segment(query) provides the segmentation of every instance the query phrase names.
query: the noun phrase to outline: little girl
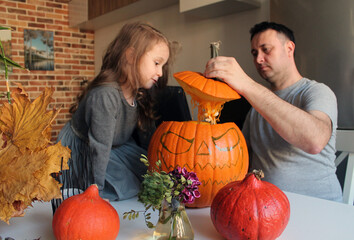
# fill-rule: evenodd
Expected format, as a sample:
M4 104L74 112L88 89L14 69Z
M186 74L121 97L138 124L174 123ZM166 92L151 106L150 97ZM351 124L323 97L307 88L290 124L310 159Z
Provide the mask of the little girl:
M147 24L137 22L124 25L120 32L110 44L104 56L100 72L79 97L77 102L71 110L73 112L72 119L63 128L58 137L62 144L69 147L72 151L69 163L70 170L64 171L61 180L64 189L77 189L84 190L90 185L94 183L98 185L100 196L110 200L121 200L131 198L138 193L142 176L148 170L140 160L141 154L146 154L146 148L148 144L148 133L154 130L154 119L151 100L151 87L166 87L168 75L168 64L170 57L170 44L166 37L158 30ZM134 130L138 130L139 141L133 138Z

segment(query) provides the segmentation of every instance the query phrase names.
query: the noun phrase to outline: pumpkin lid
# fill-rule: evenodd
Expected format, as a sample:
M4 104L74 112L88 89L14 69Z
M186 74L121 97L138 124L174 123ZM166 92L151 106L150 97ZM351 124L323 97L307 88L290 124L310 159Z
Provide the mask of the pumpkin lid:
M187 71L181 71L183 72L178 72L173 75L177 81L182 87L187 94L191 95L192 99L192 104L198 107L198 121L206 121L212 124L216 124L219 119L222 108L224 103L235 99L239 99L240 95L228 85L225 83L216 79L212 79L204 77L201 73L197 72ZM216 42L212 42L210 46L211 48L211 56L212 58L217 56L220 43L220 41Z
M226 83L216 80L204 77L201 73L197 72L187 71L181 71L183 72L178 72L173 75L177 81L182 87L185 91L198 101L199 100L210 102L225 102L240 98L240 95L228 85Z

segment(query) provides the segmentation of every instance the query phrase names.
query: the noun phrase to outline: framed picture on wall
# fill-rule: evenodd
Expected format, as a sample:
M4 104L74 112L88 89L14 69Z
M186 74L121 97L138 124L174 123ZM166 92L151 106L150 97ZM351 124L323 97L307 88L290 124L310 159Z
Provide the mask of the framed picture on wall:
M4 50L5 56L11 59L11 30L1 30L0 33L0 38L2 46ZM0 71L4 71L5 67L3 62L0 62ZM8 71L12 72L12 67L10 66L8 66Z
M24 29L24 47L25 67L30 70L45 70L47 71L54 70L54 51L53 36L53 32L49 31L38 30Z

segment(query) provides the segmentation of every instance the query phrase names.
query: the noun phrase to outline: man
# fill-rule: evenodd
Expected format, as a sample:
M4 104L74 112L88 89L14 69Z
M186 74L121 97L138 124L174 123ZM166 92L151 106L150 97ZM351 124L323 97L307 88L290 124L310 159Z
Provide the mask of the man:
M294 58L295 44L293 32L283 25L271 22L263 22L255 25L250 31L251 35L251 52L253 56L255 65L261 77L270 83L270 89L266 88L249 77L242 69L234 58L228 57L217 57L208 61L204 75L209 78L217 77L223 80L248 100L252 107L246 118L243 129L250 153L251 169L262 169L265 174L264 180L271 182L282 190L337 201L342 201L342 191L335 172L335 136L337 124L337 104L335 94L325 85L302 77L296 66Z

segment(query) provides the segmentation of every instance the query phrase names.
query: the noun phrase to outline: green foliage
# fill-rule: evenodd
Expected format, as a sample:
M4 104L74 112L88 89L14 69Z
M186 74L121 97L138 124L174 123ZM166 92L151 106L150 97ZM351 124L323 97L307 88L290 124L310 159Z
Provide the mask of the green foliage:
M7 80L8 76L8 67L9 65L14 67L21 68L23 69L24 68L9 58L5 56L4 48L3 48L1 40L0 41L0 62L3 62L5 66L5 77ZM0 26L0 30L10 30L12 29L8 27L4 27Z
M141 189L138 194L138 200L144 204L145 210L143 211L138 211L132 210L128 212L123 213L123 219L127 218L130 220L137 218L139 215L139 213L143 213L147 227L152 228L156 227L148 220L151 218L151 213L147 213L150 208L154 211L160 209L162 201L166 199L170 204L172 199L172 188L174 184L170 176L166 172L161 170L161 162L159 159L156 163L157 168L148 171L143 177L144 179L142 183ZM146 156L142 154L140 160L142 162L149 167L149 162Z
M151 213L147 211L151 208L152 208L153 211L157 210L151 205L148 205L144 204L145 208L145 210L138 211L132 210L128 212L124 212L123 215L123 219L129 218L127 219L132 220L133 220L139 217L139 213L141 213L144 215L145 223L146 224L148 228L153 228L155 227L153 223L150 221L151 217Z
M10 93L8 83L8 66L12 66L17 68L24 69L26 69L22 67L22 66L15 62L11 59L5 56L4 48L3 48L1 40L0 41L0 62L2 62L4 63L5 71L5 75L7 90L7 97L10 104L11 102L10 97ZM11 28L7 27L0 26L0 30L11 30Z
M22 66L15 62L11 59L5 56L4 50L0 40L0 50L1 48L0 57L0 62L2 62L8 66L10 65L11 66L16 67L22 69L26 69L22 67ZM6 72L6 69L5 70Z
M143 176L144 180L143 180L140 192L138 194L138 200L146 205L150 205L156 209L160 209L162 200L171 196L172 190L174 183L171 178L166 172L161 170L161 162L159 159L156 164L157 168L156 169L148 170L146 174ZM146 156L142 154L142 158L140 160L147 166L149 166L149 162Z

